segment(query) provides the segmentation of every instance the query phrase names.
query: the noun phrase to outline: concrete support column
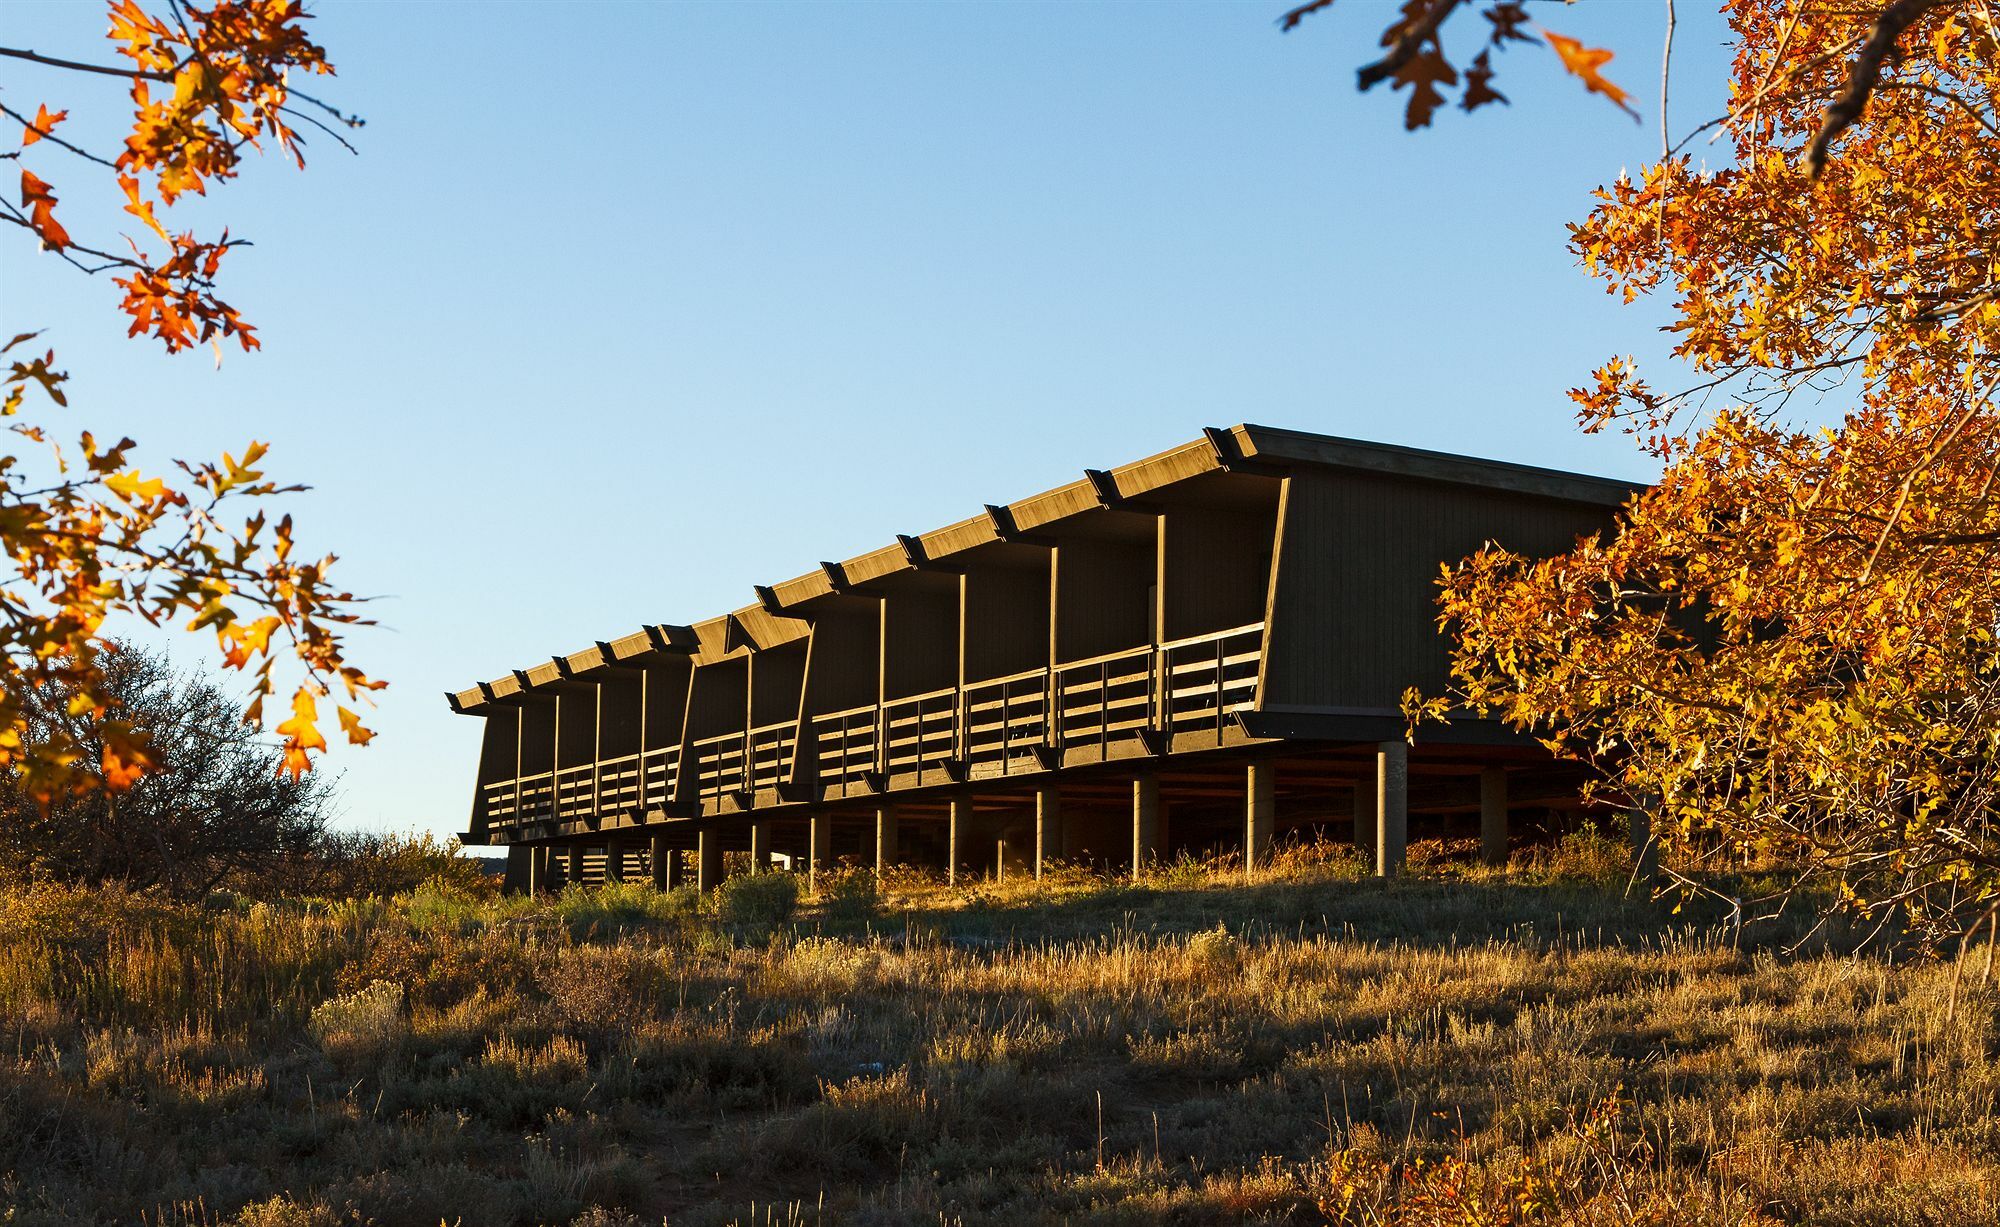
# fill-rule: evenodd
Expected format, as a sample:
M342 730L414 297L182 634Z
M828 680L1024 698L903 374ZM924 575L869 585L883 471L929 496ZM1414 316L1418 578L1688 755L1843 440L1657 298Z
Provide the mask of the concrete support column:
M818 876L828 868L831 831L831 817L821 811L810 814L807 821L808 831L807 865L806 869L808 890L817 890Z
M1408 784L1407 744L1399 740L1378 743L1376 757L1375 788L1375 806L1377 817L1376 858L1376 876L1385 878L1393 876L1403 868L1407 842Z
M654 835L650 837L649 852L649 865L652 883L656 889L667 890L674 888L678 855L668 849L666 837L662 835Z
M1060 792L1054 784L1041 784L1035 789L1035 841L1033 867L1035 879L1041 880L1047 860L1061 856L1063 843Z
M899 818L895 807L890 805L877 806L875 813L875 868L878 878L897 862L899 857Z
M1509 831L1507 774L1504 768L1490 767L1483 769L1480 778L1480 807L1481 859L1486 865L1498 866L1507 863Z
M723 862L721 842L719 832L704 829L697 834L696 885L698 890L705 892L715 889L723 879Z
M961 792L951 795L948 806L947 882L954 885L958 878L961 849L961 838L972 812L970 798Z
M1267 867L1271 852L1275 820L1275 764L1271 759L1253 758L1247 767L1244 855L1245 873L1249 875Z
M606 838L605 849L605 879L607 883L624 881L624 866L625 846L623 840L614 835Z
M544 850L539 847L531 846L524 848L525 856L525 891L531 897L539 894L545 887Z
M564 886L574 883L581 883L583 875L583 849L581 843L570 843L565 850L564 877Z
M750 826L749 872L754 875L764 872L768 865L769 856L768 839L768 824L761 822L753 822Z
M1137 881L1149 865L1158 861L1162 845L1162 825L1159 781L1156 774L1149 772L1134 778L1132 785L1132 830L1131 877Z

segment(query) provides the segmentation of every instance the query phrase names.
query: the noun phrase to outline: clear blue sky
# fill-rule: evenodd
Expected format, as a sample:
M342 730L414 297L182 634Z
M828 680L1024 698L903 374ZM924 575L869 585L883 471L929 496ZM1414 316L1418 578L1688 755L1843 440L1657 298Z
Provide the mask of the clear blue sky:
M655 621L690 622L752 601L751 585L779 579L1195 436L1201 426L1250 421L1628 477L1650 475L1629 440L1576 434L1564 392L1607 356L1633 351L1666 384L1659 307L1622 308L1574 267L1562 244L1593 188L1654 154L1662 4L1641 0L1535 7L1557 30L1619 51L1611 70L1647 113L1641 126L1559 73L1541 48L1510 50L1498 84L1514 103L1404 133L1400 97L1352 88L1392 5L1352 0L1282 36L1274 4L390 4L319 0L314 30L341 71L321 93L368 119L356 158L316 139L305 175L269 158L187 216L225 221L258 245L231 257L231 297L262 330L262 353L174 358L122 336L115 293L9 236L0 247L0 327L44 329L70 372L77 423L134 435L151 465L267 439L274 473L315 486L293 502L307 547L338 549L347 585L375 595L382 628L354 636L357 660L387 680L373 747L334 753L346 825L462 830L477 751L478 722L449 715L441 693ZM0 43L111 63L99 4L13 1L0 9ZM110 134L121 87L10 62L0 79L9 106L70 105L73 133ZM1723 33L1713 12L1683 2L1676 58L1677 130L1720 108ZM114 187L48 159L72 232L117 230ZM1477 14L1464 14L1447 42L1469 52Z

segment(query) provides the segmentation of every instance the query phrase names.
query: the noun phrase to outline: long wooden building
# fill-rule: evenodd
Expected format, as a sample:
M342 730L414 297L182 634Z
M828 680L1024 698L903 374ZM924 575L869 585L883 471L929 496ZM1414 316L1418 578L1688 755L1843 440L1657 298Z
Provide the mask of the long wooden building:
M453 710L486 722L466 843L507 846L510 886L533 889L612 876L714 885L726 867L925 864L951 875L1039 871L1054 858L1139 869L1164 857L1235 850L1254 868L1286 831L1332 827L1369 848L1381 874L1398 869L1413 821L1441 832L1480 830L1487 856L1505 856L1510 819L1576 808L1578 779L1531 741L1485 721L1459 720L1407 742L1398 703L1405 687L1443 688L1448 648L1434 626L1438 569L1490 542L1549 555L1603 526L1636 486L1595 477L1244 424L963 519L755 591L756 603L692 625L652 624L448 695Z

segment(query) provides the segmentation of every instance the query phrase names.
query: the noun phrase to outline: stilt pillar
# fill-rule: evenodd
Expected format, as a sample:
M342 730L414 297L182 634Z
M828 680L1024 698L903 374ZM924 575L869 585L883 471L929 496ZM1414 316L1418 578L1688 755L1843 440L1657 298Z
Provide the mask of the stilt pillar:
M543 866L544 849L536 846L525 847L525 891L531 897L538 895L545 887L545 870Z
M605 843L605 880L607 884L624 881L624 864L625 848L624 841L616 836L609 836Z
M1035 838L1033 871L1036 879L1041 880L1048 860L1060 858L1063 845L1060 791L1054 784L1041 784L1035 790Z
M1270 859L1275 821L1275 764L1268 758L1255 758L1248 763L1246 783L1246 818L1244 848L1244 861L1246 876L1268 867Z
M1490 767L1482 770L1480 778L1480 808L1481 860L1488 865L1497 866L1506 864L1508 854L1509 828L1507 775L1504 768Z
M823 812L815 812L809 815L807 822L808 845L806 860L808 891L816 891L819 877L829 866L829 853L831 830L831 817Z
M669 890L676 885L678 853L669 849L665 835L654 835L650 837L649 854L649 866L652 882L656 889Z
M750 827L749 873L756 874L764 872L768 864L769 855L768 842L768 824L761 822L753 822Z
M1377 819L1376 848L1376 876L1386 878L1396 875L1403 868L1407 843L1408 781L1407 744L1399 740L1379 743L1376 751L1375 804Z
M955 884L958 878L961 849L961 837L971 813L971 799L964 793L955 793L950 797L948 805L947 860L947 884Z
M723 862L720 833L712 830L702 830L697 835L696 884L698 891L707 892L716 888L723 879Z
M1149 772L1134 778L1132 784L1132 825L1131 878L1138 880L1149 865L1157 862L1160 853L1162 828L1159 780L1156 774Z
M583 849L581 843L570 843L565 850L564 883L565 887L571 884L581 884L583 876Z
M899 820L896 808L888 804L875 808L875 868L878 879L897 862L899 855Z

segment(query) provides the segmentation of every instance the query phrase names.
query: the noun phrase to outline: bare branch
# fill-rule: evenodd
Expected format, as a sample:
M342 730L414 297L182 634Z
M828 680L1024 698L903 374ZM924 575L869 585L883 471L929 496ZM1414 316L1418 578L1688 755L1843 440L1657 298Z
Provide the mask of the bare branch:
M1940 4L1943 0L1894 0L1875 21L1865 42L1851 63L1848 88L1827 107L1822 126L1807 151L1806 162L1810 177L1816 181L1823 172L1832 143L1862 117L1888 57L1902 34L1926 13Z
M1365 66L1357 72L1358 89L1365 91L1384 80L1392 77L1420 51L1424 43L1435 38L1437 29L1462 0L1433 0L1431 6L1422 16L1405 26L1402 34L1387 55L1377 62Z
M40 139L48 141L92 162L115 169L116 163L88 152L48 132L41 132ZM5 115L23 124L24 128L33 128L40 133L32 121L23 115L0 103L0 113Z
M113 76L129 79L135 77L165 82L172 79L170 75L164 72L140 69L136 67L129 69L91 64L43 55L32 50L0 47L0 55L70 70Z

